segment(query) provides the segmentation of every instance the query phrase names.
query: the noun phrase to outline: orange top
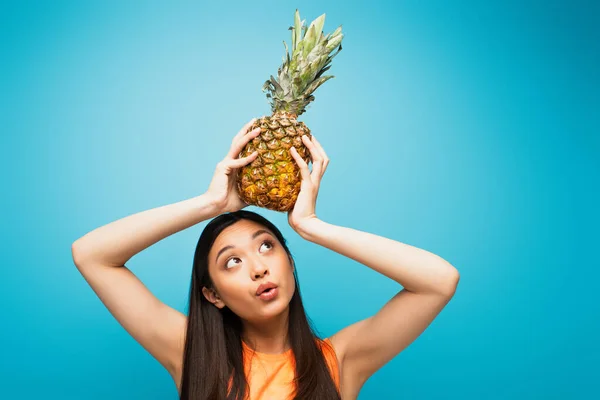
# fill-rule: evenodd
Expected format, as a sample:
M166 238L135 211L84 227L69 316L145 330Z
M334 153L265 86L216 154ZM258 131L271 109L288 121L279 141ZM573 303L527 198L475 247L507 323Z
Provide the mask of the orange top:
M292 349L287 350L284 354L269 354L257 352L251 349L246 343L242 341L244 352L244 361L245 371L250 390L249 400L292 399L295 391L293 383L295 372L293 363L294 357ZM321 348L333 379L336 387L339 391L340 385L340 381L337 358L333 347L328 337L323 340L317 339L318 342L322 343Z

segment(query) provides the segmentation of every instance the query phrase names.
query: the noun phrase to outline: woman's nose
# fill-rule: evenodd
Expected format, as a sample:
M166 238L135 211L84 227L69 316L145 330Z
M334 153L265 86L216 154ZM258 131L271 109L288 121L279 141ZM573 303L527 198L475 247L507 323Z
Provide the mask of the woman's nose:
M265 265L261 263L257 263L253 268L252 273L255 278L259 278L268 275L269 271L268 267Z

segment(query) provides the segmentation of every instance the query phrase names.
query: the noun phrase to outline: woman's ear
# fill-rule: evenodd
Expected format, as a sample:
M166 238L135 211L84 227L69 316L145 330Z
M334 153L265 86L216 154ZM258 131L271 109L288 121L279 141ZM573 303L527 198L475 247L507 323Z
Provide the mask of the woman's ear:
M218 308L223 308L225 304L223 302L218 294L215 289L209 289L203 286L202 291L202 292L205 298L214 305Z

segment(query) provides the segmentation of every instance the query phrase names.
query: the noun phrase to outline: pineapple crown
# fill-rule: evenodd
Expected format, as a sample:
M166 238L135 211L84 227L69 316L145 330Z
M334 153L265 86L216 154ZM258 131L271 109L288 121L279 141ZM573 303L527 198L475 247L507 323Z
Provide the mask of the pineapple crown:
M325 20L325 14L318 17L307 28L301 20L298 10L295 11L295 25L289 28L292 32L292 52L291 57L285 40L284 43L286 54L278 71L278 78L271 77L263 85L263 92L268 91L267 95L273 112L284 111L292 113L298 116L302 114L309 103L314 100L313 92L322 84L335 76L321 76L331 67L330 62L342 49L341 42L343 37L341 25L333 32L325 36L322 31ZM336 53L332 52L337 48Z

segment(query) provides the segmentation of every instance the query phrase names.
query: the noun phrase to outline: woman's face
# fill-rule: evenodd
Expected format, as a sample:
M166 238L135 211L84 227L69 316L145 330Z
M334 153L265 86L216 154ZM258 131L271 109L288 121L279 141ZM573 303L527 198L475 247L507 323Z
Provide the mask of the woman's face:
M241 220L222 231L215 241L208 255L209 274L215 286L216 292L207 288L202 289L205 297L216 306L220 308L227 306L237 315L243 319L250 321L259 321L271 318L282 313L288 306L295 290L295 281L293 273L293 268L286 252L276 237L265 227L253 221ZM275 284L277 288L277 293L273 299L263 299L256 294L259 285L269 282Z

